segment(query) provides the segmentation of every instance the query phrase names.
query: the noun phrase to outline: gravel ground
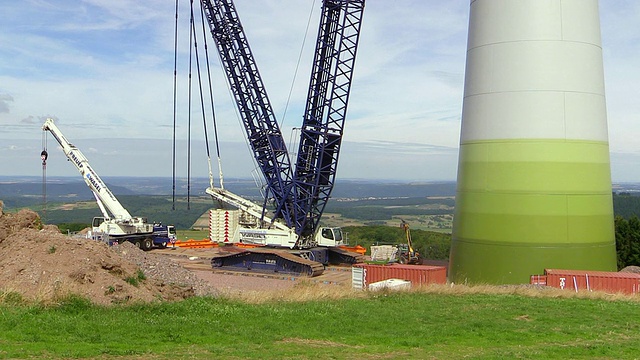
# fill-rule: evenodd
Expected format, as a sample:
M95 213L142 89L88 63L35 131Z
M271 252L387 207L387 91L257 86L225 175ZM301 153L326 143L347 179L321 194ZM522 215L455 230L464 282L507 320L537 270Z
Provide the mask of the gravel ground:
M113 248L126 259L138 265L147 277L171 284L177 284L183 287L193 287L196 296L216 295L222 293L229 293L284 290L292 288L296 282L292 280L277 279L255 275L235 275L215 273L209 270L189 269L184 266L190 267L190 262L198 265L203 264L202 268L208 268L209 259L184 256L169 255L161 252L145 252L139 249L134 244L124 243Z
M215 284L200 276L194 272L185 268L180 264L170 260L168 256L143 251L127 241L123 243L112 247L114 251L118 252L122 257L140 267L148 278L160 281L169 284L176 284L182 287L192 287L196 296L214 295L218 294Z
M215 273L211 271L196 270L192 272L200 279L209 284L214 288L220 291L229 292L263 291L269 291L284 290L292 288L296 283L296 281L290 280L275 279L256 276L232 275Z

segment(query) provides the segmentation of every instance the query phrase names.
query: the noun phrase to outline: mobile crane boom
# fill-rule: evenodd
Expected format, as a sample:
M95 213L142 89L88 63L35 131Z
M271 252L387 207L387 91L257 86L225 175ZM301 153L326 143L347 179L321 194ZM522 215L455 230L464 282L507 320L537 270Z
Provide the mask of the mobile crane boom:
M53 119L47 118L42 127L42 131L49 131L57 141L70 162L73 163L94 195L105 218L106 219L112 219L124 222L134 222L135 220L131 215L121 204L90 165L88 160L79 149L67 140L66 138L55 124Z

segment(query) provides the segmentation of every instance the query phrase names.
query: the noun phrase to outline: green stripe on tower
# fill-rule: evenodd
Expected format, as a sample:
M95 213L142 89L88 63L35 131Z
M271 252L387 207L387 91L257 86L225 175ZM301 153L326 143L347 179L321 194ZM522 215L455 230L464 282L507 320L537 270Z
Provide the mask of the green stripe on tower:
M588 269L592 270L615 271L615 246L608 146L606 142L544 139L508 140L470 142L461 146L459 172L449 277L453 282L520 283L527 282L530 275L543 273L545 268Z

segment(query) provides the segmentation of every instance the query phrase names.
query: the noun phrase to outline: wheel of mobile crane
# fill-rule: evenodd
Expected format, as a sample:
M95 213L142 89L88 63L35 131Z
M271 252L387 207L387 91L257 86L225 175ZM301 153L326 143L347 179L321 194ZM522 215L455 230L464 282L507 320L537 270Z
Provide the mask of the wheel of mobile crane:
M153 245L153 242L151 238L146 238L141 241L141 245L140 247L143 251L147 251L151 249Z

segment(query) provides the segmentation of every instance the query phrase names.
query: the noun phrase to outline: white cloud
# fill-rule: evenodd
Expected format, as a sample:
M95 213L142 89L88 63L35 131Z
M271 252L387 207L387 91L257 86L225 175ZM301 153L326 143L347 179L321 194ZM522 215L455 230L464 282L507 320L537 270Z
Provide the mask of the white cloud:
M137 155L141 162L154 160L154 152L170 150L173 131L174 2L162 0L26 0L0 2L3 20L0 24L0 129L0 139L22 139L33 142L35 154L41 138L40 126L45 117L54 116L67 137L78 143L89 142L86 153L118 156ZM395 2L370 0L366 5L341 158L340 176L346 176L361 163L355 156L375 152L376 163L356 172L375 178L455 179L464 76L469 0L407 0ZM292 127L299 126L305 101L320 2L293 0L236 0L236 5L277 116L281 117L288 105L282 131L288 141ZM636 64L640 54L637 25L640 14L640 3L635 0L600 1L610 140L612 152L635 154L640 130L640 104L632 94L638 93L640 74ZM240 145L233 148L244 153L229 167L240 173L253 166L245 157L244 135L218 65L218 56L210 38L208 44L213 76L220 141L232 141ZM188 1L180 0L180 13L176 132L178 140L185 140L188 133L187 95L188 35ZM203 139L199 94L194 91L191 112L191 128L194 141ZM130 139L123 144L148 144L156 138L155 149L119 144L117 148L99 143L106 138ZM136 171L136 166L105 166L106 176L116 171L125 173ZM628 167L640 169L640 160L631 156L630 161L639 161ZM639 169L624 174L640 176ZM384 166L390 167L385 171L371 171ZM199 156L202 148L193 146ZM250 164L236 167L243 160ZM30 173L41 171L37 165ZM199 52L205 47L200 39ZM296 82L292 83L297 66Z
M0 113L8 113L9 111L9 102L13 102L13 98L11 95L5 94L0 94Z

